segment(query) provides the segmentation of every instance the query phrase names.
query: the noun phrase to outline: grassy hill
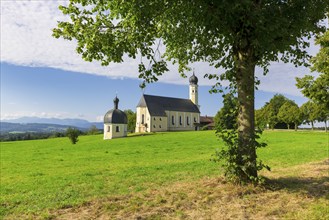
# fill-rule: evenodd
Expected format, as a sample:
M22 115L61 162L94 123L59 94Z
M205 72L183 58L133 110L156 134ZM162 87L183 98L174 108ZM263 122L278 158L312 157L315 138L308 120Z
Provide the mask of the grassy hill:
M102 135L90 136L82 136L76 145L72 145L67 138L61 138L31 141L9 142L1 142L1 217L10 218L51 218L58 215L57 210L63 210L83 206L92 202L105 200L109 198L117 197L125 200L125 196L148 193L154 190L161 190L183 183L190 183L202 180L206 178L217 178L220 174L217 164L209 161L216 148L222 144L217 139L212 130L204 132L184 132L158 133L153 135L137 136L106 141L102 140ZM270 131L263 134L263 138L268 144L268 148L258 150L259 157L272 168L274 174L278 175L283 172L289 172L294 173L295 171L282 171L282 169L298 167L313 162L322 161L328 157L328 134L321 132L302 132ZM113 211L112 205L108 211Z

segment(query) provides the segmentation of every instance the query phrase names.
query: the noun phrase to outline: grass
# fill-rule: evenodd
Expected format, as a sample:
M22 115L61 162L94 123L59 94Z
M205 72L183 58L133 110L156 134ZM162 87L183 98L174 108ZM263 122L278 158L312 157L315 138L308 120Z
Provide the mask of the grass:
M79 137L79 141L76 145L72 145L67 138L60 138L43 140L12 142L1 143L1 218L51 218L59 210L73 209L98 202L113 199L121 202L105 203L99 202L104 210L121 212L125 200L132 209L139 206L152 207L157 207L166 200L162 190L185 184L198 183L206 178L214 179L219 176L218 165L209 161L216 148L221 145L212 131L205 132L184 132L158 133L153 135L139 136L103 141L101 135ZM258 155L266 163L272 167L273 173L264 175L279 175L283 173L292 174L297 172L290 168L316 161L320 161L328 158L328 135L322 132L290 132L270 131L265 132L262 139L268 143L268 147L259 150ZM172 193L179 196L173 199L184 206L184 202L191 195L183 189ZM311 213L322 213L326 206L325 201L320 200L309 208ZM184 210L177 209L176 218L184 218ZM138 210L127 210L127 215L132 212ZM198 190L203 190L203 184ZM159 192L149 194L153 191ZM149 202L147 198L151 198Z
M200 180L189 182L178 182L168 186L158 189L152 189L142 192L129 194L124 196L113 196L100 200L95 200L89 203L76 207L59 210L48 214L48 218L61 219L286 219L311 220L328 219L329 215L328 211L329 179L328 175L329 161L323 163L312 163L281 169L279 172L288 173L284 171L291 170L297 171L296 176L282 175L278 178L271 174L269 182L263 187L257 187L249 185L243 186L238 186L227 183L221 178L211 178L207 177Z
M262 159L274 169L277 168L291 166L296 165L322 160L329 157L329 137L328 133L320 132L314 132L302 131L298 132L290 131L266 131L261 139L269 145L265 148L259 150L259 157Z

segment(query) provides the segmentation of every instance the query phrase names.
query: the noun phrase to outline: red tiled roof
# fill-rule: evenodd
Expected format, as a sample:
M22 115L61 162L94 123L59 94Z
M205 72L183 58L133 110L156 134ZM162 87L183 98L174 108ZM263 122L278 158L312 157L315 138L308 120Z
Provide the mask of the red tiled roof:
M214 117L206 116L200 116L200 123L206 123L204 124L208 123L206 124L210 123L208 124L213 123L214 123Z

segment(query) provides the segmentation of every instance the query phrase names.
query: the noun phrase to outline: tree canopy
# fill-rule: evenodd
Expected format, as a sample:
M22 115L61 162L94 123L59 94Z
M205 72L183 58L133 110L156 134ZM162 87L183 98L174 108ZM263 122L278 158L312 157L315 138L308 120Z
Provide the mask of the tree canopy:
M136 113L129 109L128 110L124 110L125 114L126 112L128 122L127 123L127 128L128 132L134 133L135 132L136 120Z
M232 93L228 93L228 94L223 95L223 107L219 110L214 118L215 125L217 128L217 130L226 129L236 129L237 125L237 99Z
M112 62L122 62L125 55L134 58L140 58L139 71L139 77L144 79L144 83L157 81L159 76L168 70L166 61L177 63L179 72L183 74L188 70L191 63L203 61L216 68L222 67L225 71L214 74L204 74L210 79L215 78L218 85L222 79L230 80L230 88L237 91L238 99L238 155L235 157L240 181L248 181L257 179L257 171L261 168L257 163L254 122L254 103L255 65L263 67L266 73L269 62L281 60L299 65L307 63L308 55L305 49L308 45L307 39L311 37L313 33L323 32L325 27L318 22L324 18L329 6L328 0L294 0L290 1L278 0L198 0L194 1L186 0L173 1L163 0L151 0L147 1L137 0L126 1L116 0L101 1L89 0L70 0L69 6L60 6L60 10L70 17L70 21L61 21L53 31L53 36L77 41L77 51L86 61L100 60L104 66ZM165 44L165 50L161 55L158 45Z
M316 44L320 45L320 50L315 57L311 59L312 66L311 67L311 71L320 73L319 77L315 79L315 76L307 75L302 78L296 78L297 82L297 87L301 89L303 94L318 104L325 105L326 108L329 109L329 30L324 33L324 34L319 36L316 40Z
M294 123L295 127L295 130L297 130L297 128L298 124L302 121L300 111L298 106L294 101L288 100L280 107L278 114L278 119L283 122L287 124L289 130L290 128L290 123Z
M275 94L270 100L270 101L265 104L262 108L256 111L257 115L256 113L257 118L256 118L258 125L263 125L263 126L268 124L271 129L274 129L276 126L280 121L278 117L279 110L281 107L288 99L284 96L280 94Z
M316 71L327 75L329 74L329 30L327 30L323 35L319 35L317 39L316 40L316 44L320 46L320 50L317 54L316 56L311 59L312 65L311 69L312 71Z
M318 117L317 117L316 113L318 112L316 110L318 106L313 102L311 101L309 101L305 103L300 107L301 118L304 123L311 123L312 129L313 131L314 127L314 121L316 121Z
M297 65L303 64L308 57L305 49L309 43L303 39L311 37L312 33L323 31L323 27L317 22L323 19L328 7L328 0L296 0L292 1L272 0L248 0L194 1L184 0L176 1L158 0L146 1L134 0L123 2L119 0L100 1L88 0L70 0L69 6L60 6L60 10L65 14L70 16L71 21L61 21L53 31L53 35L58 38L62 37L69 40L76 39L78 44L76 50L86 61L101 60L103 65L107 65L111 62L122 62L124 54L134 58L140 56L145 58L140 67L141 76L149 82L156 81L156 77L166 71L166 63L157 59L158 55L155 46L159 41L167 47L161 58L179 63L179 71L185 71L190 62L205 61L216 67L224 67L227 78L231 79L236 73L235 69L239 54L243 55L242 51L251 53L253 62L260 66L268 66L269 62L281 59L286 62L290 60ZM146 60L152 60L153 64L148 68Z
M322 74L317 78L315 80L314 76L308 75L307 75L302 78L297 78L297 87L302 89L302 93L307 97L319 104L326 106L327 109L329 109L329 72L327 73Z
M315 57L311 59L312 66L311 67L311 71L320 73L320 75L316 78L310 75L307 75L302 78L296 78L296 86L301 89L302 93L311 100L316 103L314 110L310 115L311 119L315 118L318 122L322 121L325 122L325 129L327 132L327 121L329 117L329 29L323 35L319 35L316 40L316 44L320 45L320 50Z

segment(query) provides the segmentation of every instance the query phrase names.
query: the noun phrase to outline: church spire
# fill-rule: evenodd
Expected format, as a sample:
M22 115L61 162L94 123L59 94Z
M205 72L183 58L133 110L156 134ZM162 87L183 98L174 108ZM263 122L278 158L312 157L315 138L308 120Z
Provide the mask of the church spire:
M117 96L117 94L113 101L114 103L114 109L118 109L119 98L118 100Z
M193 74L189 79L190 85L197 85L198 83L198 79L195 75L194 71L193 69Z
M189 97L192 102L199 107L198 102L198 79L195 75L194 71L193 69L193 74L189 79L189 84L190 82L189 89Z

